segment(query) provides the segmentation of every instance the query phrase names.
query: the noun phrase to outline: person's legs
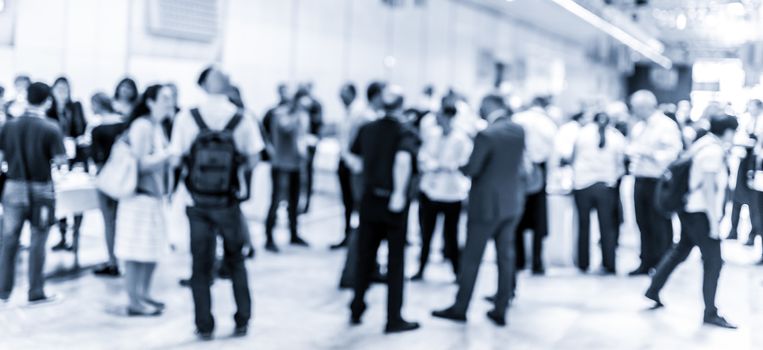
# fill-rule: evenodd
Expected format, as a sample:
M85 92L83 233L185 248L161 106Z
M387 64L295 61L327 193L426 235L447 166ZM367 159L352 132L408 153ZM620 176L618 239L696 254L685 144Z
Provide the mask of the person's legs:
M737 201L732 201L731 223L731 227L726 239L732 240L736 240L738 237L738 225L740 220L741 212L742 207L744 204Z
M133 261L125 261L125 284L128 296L128 311L139 312L146 312L145 307L142 302L141 282L142 268L141 263Z
M674 232L673 230L672 219L667 217L656 208L653 204L651 207L651 217L652 229L654 233L653 237L654 241L650 264L649 263L648 268L655 268L673 244L673 238ZM652 188L652 199L656 194L656 182Z
M444 218L443 231L444 243L445 257L450 260L453 267L454 274L458 275L459 261L459 257L460 253L458 243L458 232L462 206L461 202L456 202L454 203L444 203Z
M219 229L223 238L223 244L224 250L223 263L227 266L231 276L234 297L237 307L237 311L234 318L237 327L246 327L251 317L251 297L248 282L248 278L242 250L246 243L246 239L243 232L238 225L229 224L240 221L240 208L232 208L217 211L212 215L216 225Z
M616 246L617 232L619 224L616 214L617 206L617 199L616 190L601 184L598 189L596 208L601 240L602 264L605 271L614 273L616 270Z
M532 271L536 274L541 274L545 272L545 269L543 261L543 245L545 238L548 234L547 201L545 190L533 195L535 204L534 204L533 237L532 250L533 254L532 263Z
M342 242L346 242L349 238L349 234L352 229L351 219L355 208L355 203L353 196L351 185L351 171L343 161L339 161L338 175L340 186L342 201L344 209L345 236Z
M213 279L213 273L215 261L216 229L209 218L207 210L192 207L188 207L186 211L189 219L191 240L192 266L192 275L190 283L194 301L195 309L195 320L198 331L204 333L209 333L213 331L214 327L214 319L211 313L211 306L210 285Z
M658 265L652 278L651 283L646 293L647 296L659 302L659 293L666 283L671 274L679 264L686 260L695 244L692 239L689 232L693 229L692 223L686 214L683 213L678 215L681 220L681 238L677 244L666 254Z
M387 277L388 281L387 320L387 324L396 324L402 322L401 312L403 303L404 275L404 270L406 232L403 229L404 226L402 221L404 216L403 214L390 214L390 221L386 226L386 235L388 243L388 269Z
M5 300L9 298L14 286L15 279L17 255L19 247L19 242L21 231L25 222L29 216L29 207L25 205L9 202L7 196L3 201L3 221L2 242L0 254L0 299Z
M515 233L515 227L518 221L515 217L502 221L494 234L495 243L497 256L496 257L498 268L498 286L495 301L495 308L494 312L502 319L505 314L505 310L508 308L514 289L513 283L514 279L514 248L513 241Z
M517 271L525 270L526 265L526 260L525 237L527 230L531 228L531 221L529 211L531 208L528 203L530 197L527 197L524 205L524 210L516 230L515 237L515 248L516 262L515 266Z
M298 228L299 202L300 188L299 184L300 178L300 174L297 170L292 172L288 172L288 215L290 232L291 242L294 243L305 243L299 236Z
M155 302L155 300L151 294L151 285L153 276L156 269L157 263L155 262L149 262L145 263L142 263L142 270L140 290L142 300L147 301Z
M28 275L30 287L28 297L30 301L40 300L46 298L44 290L44 268L46 253L46 245L49 233L50 226L36 227L31 224L31 236L29 258L29 268Z
M52 250L56 251L63 250L67 249L66 235L68 228L68 221L66 216L58 221L57 225L60 233L60 239L57 244L53 246Z
M472 296L475 284L488 239L493 235L497 224L488 222L480 223L474 222L471 220L467 223L468 227L467 240L462 253L458 277L459 287L455 302L452 308L453 311L461 315L465 315L469 306Z
M317 149L315 146L309 146L307 150L306 169L305 200L305 205L301 212L304 213L308 212L310 207L313 189L314 160ZM299 186L297 188L299 189ZM297 192L299 193L299 190Z
M118 202L99 191L98 196L99 202L104 224L104 233L108 256L108 266L115 267L117 266L117 259L114 253L115 236L116 226L116 215Z
M648 272L651 255L653 240L654 239L652 229L651 217L652 208L654 204L652 200L653 196L649 190L648 179L636 178L634 186L634 208L636 221L640 234L640 258L641 262L638 268L631 274L645 274Z
M690 216L692 230L689 232L701 251L703 263L703 286L702 288L705 307L704 317L714 317L718 315L718 311L716 306L715 301L719 278L723 263L721 252L721 241L709 237L710 231L709 223L706 215L702 213L692 213Z
M378 248L385 234L383 225L377 221L370 221L370 218L364 218L362 213L358 235L358 265L354 278L354 297L350 307L351 307L353 321L359 321L366 308L365 299L365 294L370 285L371 280L375 271Z
M435 228L438 212L437 207L425 194L421 193L419 201L419 219L422 243L419 262L419 268L415 279L419 279L423 278L424 271L430 254L431 242Z
M574 191L574 198L577 209L578 217L578 230L577 253L577 264L579 269L584 272L588 270L590 261L590 214L594 204L593 195L593 191L596 191L591 187Z
M275 243L273 235L273 231L276 221L276 216L281 197L280 193L282 188L282 183L279 169L271 168L271 174L272 186L270 207L265 220L266 246L270 248L275 248Z

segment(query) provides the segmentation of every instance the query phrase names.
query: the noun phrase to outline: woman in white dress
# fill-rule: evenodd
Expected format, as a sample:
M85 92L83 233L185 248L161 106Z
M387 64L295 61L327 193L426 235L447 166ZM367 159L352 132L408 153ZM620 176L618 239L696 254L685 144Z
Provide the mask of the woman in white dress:
M152 85L146 89L131 115L129 128L126 137L134 156L138 159L139 171L138 187L135 195L129 198L120 200L117 213L115 253L117 257L125 262L126 286L129 298L127 312L129 316L159 316L165 305L153 299L150 294L151 279L157 263L168 251L164 200L168 192L170 155L167 150L168 142L160 123L174 108L171 89L162 85Z

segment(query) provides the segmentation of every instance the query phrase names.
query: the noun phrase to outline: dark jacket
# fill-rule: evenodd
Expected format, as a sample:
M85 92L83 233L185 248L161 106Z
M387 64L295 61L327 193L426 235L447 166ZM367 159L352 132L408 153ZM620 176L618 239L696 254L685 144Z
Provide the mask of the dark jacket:
M80 102L67 102L64 108L66 114L62 116L58 114L58 110L54 104L47 112L47 116L57 122L61 126L64 137L69 137L76 138L84 135L86 128L86 120L85 120L82 106Z
M524 191L521 187L521 171L525 140L524 128L510 121L507 116L499 119L486 129L476 135L473 152L467 165L462 168L463 173L472 178L472 185L469 196L469 202L468 219L480 222L486 222L506 219L521 215Z

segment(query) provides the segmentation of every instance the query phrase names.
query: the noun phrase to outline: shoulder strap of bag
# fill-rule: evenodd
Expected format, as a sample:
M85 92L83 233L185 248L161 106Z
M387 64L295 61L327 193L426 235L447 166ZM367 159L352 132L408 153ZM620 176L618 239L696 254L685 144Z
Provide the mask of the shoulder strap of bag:
M203 131L207 131L210 130L208 126L204 121L202 117L198 108L194 108L190 111L193 118L199 129Z
M241 111L238 111L225 126L224 131L233 132L238 125L239 125L243 118L243 115Z

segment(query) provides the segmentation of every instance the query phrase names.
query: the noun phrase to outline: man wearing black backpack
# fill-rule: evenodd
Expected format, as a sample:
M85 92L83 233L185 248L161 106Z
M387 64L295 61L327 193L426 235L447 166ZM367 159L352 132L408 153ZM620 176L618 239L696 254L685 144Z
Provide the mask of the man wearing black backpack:
M663 307L659 294L675 268L687 258L695 246L699 247L702 257L704 273L702 288L705 306L704 319L705 324L732 329L737 328L718 314L715 299L722 264L720 232L719 228L725 202L725 190L728 184L728 174L726 164L727 147L731 144L738 124L735 117L727 116L711 117L709 132L690 147L687 154L669 167L673 178L680 177L680 179L661 181L658 187L658 206L677 210L681 225L681 237L679 242L664 256L652 278L652 282L645 295L649 299L655 302L655 309ZM681 200L678 206L670 204L675 197ZM672 191L672 195L659 195L663 190L667 193ZM680 187L684 190L674 191Z
M251 300L244 261L244 252L247 240L241 227L239 202L248 196L241 193L245 191L245 174L255 166L259 159L259 153L264 148L261 135L252 117L244 115L242 111L229 101L227 76L218 68L213 66L205 69L198 78L198 84L207 94L206 99L195 108L180 113L175 122L171 142L173 151L182 156L184 163L185 184L191 196L191 201L187 207L191 237L191 249L193 260L191 286L195 307L195 320L199 337L203 340L211 340L215 324L211 311L210 285L213 279L217 235L223 236L224 248L223 263L231 278L237 307L234 336L246 336L251 312Z

